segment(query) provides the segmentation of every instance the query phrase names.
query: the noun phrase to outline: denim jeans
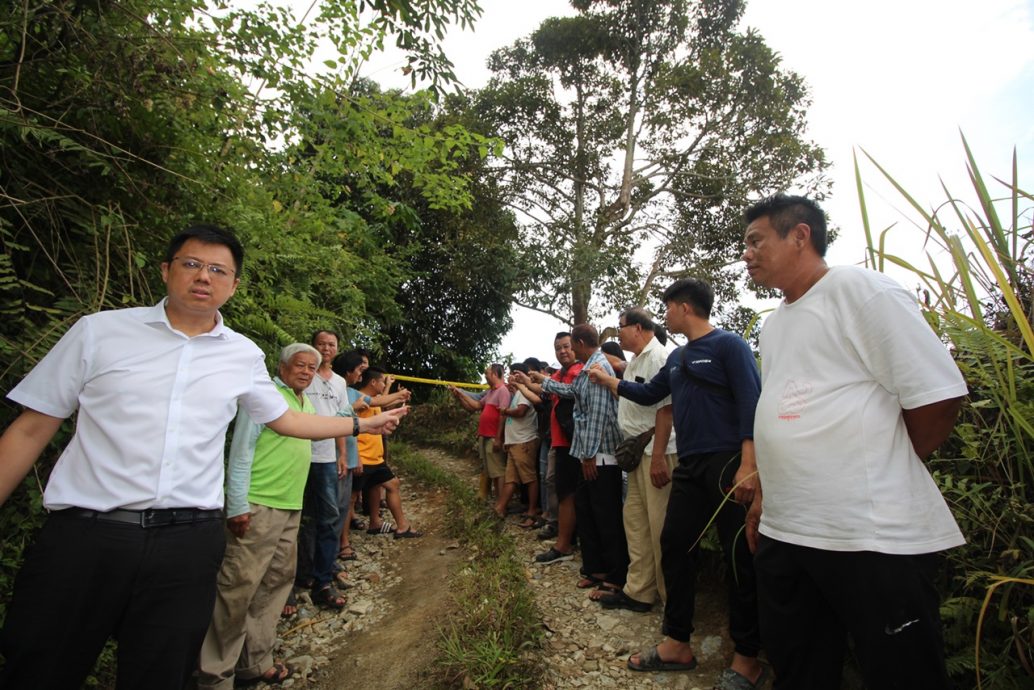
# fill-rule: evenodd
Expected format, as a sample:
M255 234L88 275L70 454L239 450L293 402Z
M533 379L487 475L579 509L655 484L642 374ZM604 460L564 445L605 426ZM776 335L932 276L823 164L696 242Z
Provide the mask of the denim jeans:
M311 575L315 587L331 582L334 576L333 567L338 550L338 535L337 528L339 523L337 463L333 462L310 464L303 503L302 524L299 537L299 563L298 580L302 581Z
M337 504L339 513L339 517L335 531L337 540L340 540L345 524L348 519L352 497L352 492L354 480L354 469L349 469L345 476L337 479Z

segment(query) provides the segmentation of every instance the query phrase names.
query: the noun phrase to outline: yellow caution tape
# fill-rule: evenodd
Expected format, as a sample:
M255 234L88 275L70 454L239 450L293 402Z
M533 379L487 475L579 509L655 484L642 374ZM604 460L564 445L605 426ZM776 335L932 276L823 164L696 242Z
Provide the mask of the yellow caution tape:
M391 374L397 381L402 381L435 385L454 386L459 387L479 389L488 389L488 384L456 382L421 378L397 374Z

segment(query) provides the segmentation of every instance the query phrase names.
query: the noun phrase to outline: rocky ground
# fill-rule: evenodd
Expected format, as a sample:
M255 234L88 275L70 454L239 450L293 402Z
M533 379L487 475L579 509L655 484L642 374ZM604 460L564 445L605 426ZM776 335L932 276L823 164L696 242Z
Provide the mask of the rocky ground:
M424 539L396 541L390 537L356 534L352 540L360 558L347 564L353 586L347 590L348 606L339 614L314 607L306 594L301 594L299 615L281 622L277 654L295 671L280 687L346 688L360 682L365 689L426 687L425 672L435 656L436 623L451 604L448 587L450 569L463 557L461 546L443 537L441 516L447 507L444 493L403 480L403 506L417 528L425 532ZM731 644L725 634L724 587L705 579L698 597L696 652L701 665L694 672L643 674L628 671L625 662L631 653L660 641L660 609L644 614L621 610L607 611L588 598L588 590L577 590L579 559L546 566L533 564L533 556L550 544L536 540L534 532L521 530L512 517L507 526L518 540L520 555L527 560L527 576L535 593L546 635L544 688L710 688L731 654ZM429 460L475 482L478 468L471 462L430 450L422 452Z

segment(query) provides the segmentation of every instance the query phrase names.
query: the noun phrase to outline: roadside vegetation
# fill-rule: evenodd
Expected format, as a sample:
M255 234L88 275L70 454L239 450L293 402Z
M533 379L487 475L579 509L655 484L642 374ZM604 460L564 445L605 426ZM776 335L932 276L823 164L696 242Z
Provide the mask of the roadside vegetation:
M877 231L869 225L860 166L856 164L859 195L868 242L868 263L880 272L893 265L906 269L915 279L916 290L930 323L952 349L971 391L952 437L931 462L931 469L968 542L965 546L947 551L948 570L941 585L949 670L960 687L1008 689L1029 688L1034 681L1034 356L1034 225L1034 195L1020 188L1014 152L1011 178L985 177L963 138L971 187L966 193L967 202L945 187L945 199L931 210L916 199L868 154L879 181L889 183L910 208L909 222ZM908 231L925 233L926 257L907 259L888 250L893 234Z
M467 555L458 571L451 576L448 588L454 600L450 616L440 626L439 654L434 671L439 688L536 688L541 686L541 667L538 660L543 640L541 616L536 608L525 565L518 555L514 538L508 534L468 480L439 468L421 456L413 446L402 440L393 442L393 463L409 477L426 484L444 487L449 493L446 529ZM469 455L475 433L469 422L474 416L463 413L454 426L443 421L455 417L455 404L442 397L435 401L415 408L407 420L405 438L420 438L422 443L439 447L453 455Z

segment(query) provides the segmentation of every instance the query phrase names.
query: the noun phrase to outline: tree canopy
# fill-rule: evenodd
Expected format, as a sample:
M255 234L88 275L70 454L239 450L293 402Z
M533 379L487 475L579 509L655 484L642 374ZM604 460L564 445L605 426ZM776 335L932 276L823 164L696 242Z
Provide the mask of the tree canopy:
M423 319L444 332L462 323L468 339L494 343L500 328L479 318L509 304L511 281L496 282L499 294L484 302L477 297L478 284L452 290L471 257L505 241L505 218L480 170L497 143L447 115L439 101L453 79L452 68L438 42L448 24L469 25L480 12L475 0L323 0L312 16L294 17L286 5L263 3L246 10L224 0L53 0L43 3L0 3L0 389L9 390L79 316L99 310L152 303L164 294L159 272L167 239L188 224L203 222L232 226L247 249L240 290L224 309L229 325L257 341L271 355L288 342L306 339L315 328L329 327L395 358L390 366L405 370L410 351L424 370L442 360L457 374L474 375L485 349L472 348L458 356L440 349L386 348L385 337L401 338L407 320ZM70 428L67 424L31 476L0 512L5 560L0 566L0 594L7 592L20 551L41 519L39 489ZM433 85L430 91L406 95L384 91L356 77L363 59L390 39L408 53L408 73ZM5 401L0 407L0 429L20 411ZM311 65L330 45L332 51L317 71Z
M739 256L742 230L739 218L749 199L796 184L819 196L826 189L824 153L805 137L808 96L802 78L786 70L758 33L736 29L744 4L738 0L574 0L578 16L548 19L531 35L493 53L490 64L494 79L477 95L476 110L506 142L505 159L496 165L503 187L525 226L526 289L518 296L521 304L571 322L587 321L592 314L618 307L645 304L661 278L674 278L691 272L711 279L719 295L718 306L735 302L736 278L724 269Z

